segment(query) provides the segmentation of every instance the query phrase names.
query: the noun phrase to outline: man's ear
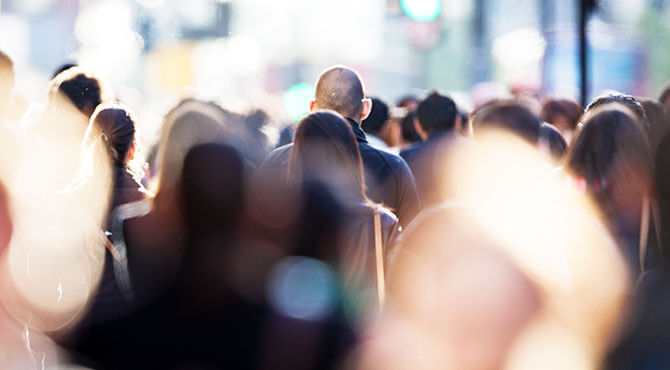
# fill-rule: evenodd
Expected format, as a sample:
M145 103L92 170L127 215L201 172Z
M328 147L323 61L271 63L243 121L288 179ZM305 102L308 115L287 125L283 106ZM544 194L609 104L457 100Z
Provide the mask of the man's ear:
M369 115L372 109L372 100L368 98L364 98L362 101L363 105L360 118L361 121L365 120Z
M317 100L311 100L309 104L309 108L310 112L315 112L317 110L316 101Z
M454 131L457 132L461 132L463 125L464 124L461 118L460 114L457 114L454 120Z

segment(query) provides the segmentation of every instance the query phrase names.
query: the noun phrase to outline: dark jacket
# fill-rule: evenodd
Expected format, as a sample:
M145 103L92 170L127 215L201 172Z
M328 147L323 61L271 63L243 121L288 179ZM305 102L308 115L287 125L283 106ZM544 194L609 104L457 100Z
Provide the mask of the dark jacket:
M431 134L425 142L416 143L401 151L400 155L407 163L415 177L418 192L421 198L423 206L426 207L439 203L443 201L435 190L438 185L439 168L444 165L445 159L443 155L447 146L456 139L452 130L447 131L439 131Z
M347 118L354 132L359 148L365 172L365 182L367 189L367 195L372 201L382 204L397 214L401 225L408 225L420 210L421 206L413 174L403 159L396 155L376 149L369 145L364 132L356 122ZM259 168L260 171L267 171L274 172L279 176L286 175L292 144L288 144L271 151Z

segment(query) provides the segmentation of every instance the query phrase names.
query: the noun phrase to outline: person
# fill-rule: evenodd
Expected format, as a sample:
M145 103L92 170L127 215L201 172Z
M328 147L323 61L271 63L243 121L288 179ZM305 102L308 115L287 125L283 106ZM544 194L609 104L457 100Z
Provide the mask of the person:
M544 101L541 111L540 116L542 120L556 127L566 139L567 142L570 142L572 138L583 113L583 108L571 99L561 98L549 98Z
M541 150L545 153L556 163L560 163L567 150L568 145L566 140L558 129L552 124L544 122L541 126L540 129L539 145Z
M424 207L440 202L433 190L437 185L435 168L440 165L441 154L450 140L454 139L456 133L460 132L461 121L454 100L436 91L430 94L419 103L416 111L417 119L415 125L417 131L424 141L415 144L401 151L400 155L407 163L415 176L418 190Z
M139 182L138 175L134 174L130 164L134 158L136 148L135 129L135 118L130 110L120 105L100 104L92 116L84 141L89 144L92 140L100 140L104 142L109 163L112 170L112 189L107 224L105 229L108 235L112 235L111 230L111 221L121 205L129 203L142 201L152 195ZM131 299L128 298L130 286L123 286L128 282L121 280L128 275L127 264L123 257L127 251L114 249L109 244L106 250L102 278L90 309L82 325L86 326L118 316L131 309Z
M523 105L513 100L496 100L482 106L475 110L471 117L471 124L474 136L476 136L478 131L489 128L503 129L516 135L533 145L537 145L540 135L540 131L541 123L539 118Z
M389 132L389 109L387 104L379 98L371 96L372 106L369 116L361 122L361 128L365 131L367 139L371 146L377 149L393 153L392 149L387 143L384 138L388 137Z
M198 144L214 142L227 142L221 110L212 104L196 100L187 100L179 104L165 116L158 145L156 182L152 186L153 197L137 202L128 203L118 208L117 214L112 216L111 234L114 245L126 250L133 297L136 304L143 304L162 292L174 278L184 246L184 225L180 178L184 159L189 149Z
M606 219L610 229L617 239L633 279L637 279L648 267L647 260L649 250L656 248L649 237L654 234L644 219L649 217L652 188L652 161L648 141L636 116L626 108L612 104L591 112L582 129L576 138L566 157L566 166L595 202Z
M670 84L667 84L663 89L660 94L658 100L663 106L666 111L670 113Z
M322 181L331 188L350 215L348 231L342 236L345 240L340 255L340 267L344 272L346 284L361 293L364 306L376 301L376 298L370 298L370 293L377 290L370 288L375 286L377 269L392 265L393 256L397 253L394 249L400 232L400 228L396 217L390 211L371 202L365 194L362 162L352 129L345 119L335 112L327 111L319 111L308 115L299 123L289 163L289 177L293 179ZM383 265L379 266L375 260L376 247L381 247L383 254ZM380 235L381 245L375 246L376 233ZM377 230L374 219L378 215L381 222Z
M648 138L653 155L659 146L660 141L670 132L670 122L668 118L667 112L662 104L652 99L646 98L641 98L639 100L644 109L649 125Z
M353 129L363 162L368 197L375 202L381 203L395 212L399 219L401 225L408 225L420 209L420 200L417 192L414 178L408 166L402 158L393 154L375 149L369 144L360 124L361 120L367 117L371 108L371 101L366 98L361 78L355 70L342 66L336 66L328 69L320 75L316 83L315 98L310 104L310 111L314 112L323 109L328 109L336 111L344 117ZM271 151L259 168L263 171L271 171L278 174L285 173L290 155L292 145L287 145Z
M114 189L110 209L114 209L119 205L144 199L151 193L145 189L140 180L141 176L136 172L138 167L133 165L137 149L136 128L136 119L133 112L129 108L116 104L100 104L94 113L91 120L98 128L108 150L109 156L114 169Z

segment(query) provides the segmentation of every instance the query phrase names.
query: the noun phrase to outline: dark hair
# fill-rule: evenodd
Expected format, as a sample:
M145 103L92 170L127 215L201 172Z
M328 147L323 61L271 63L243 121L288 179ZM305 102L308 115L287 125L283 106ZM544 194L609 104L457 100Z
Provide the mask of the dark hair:
M649 131L649 126L644 109L640 102L633 96L625 94L611 94L599 96L593 99L586 109L586 112L592 112L595 108L604 106L605 104L618 103L623 105L629 109L634 113L639 125L643 128L644 131Z
M664 109L662 104L652 99L641 99L640 100L645 112L649 126L648 137L652 152L654 154L661 140L666 134L670 132L670 122L668 121L668 117Z
M289 174L304 179L315 178L322 181L327 176L329 178L324 181L332 186L332 180L342 181L341 186L349 195L366 200L362 161L352 128L342 116L332 111L319 111L308 115L298 124L289 163Z
M552 125L544 122L540 128L540 143L547 146L551 155L556 161L560 161L566 153L567 149L567 143L566 141L558 129Z
M219 232L232 229L236 224L242 212L244 177L243 179L244 162L239 152L231 146L217 143L207 143L194 146L188 152L184 159L181 178L181 189L184 201L184 214L186 223L190 231L197 231Z
M88 117L93 114L97 106L103 102L104 92L101 83L97 78L85 73L77 67L71 67L57 75L51 82L50 91L51 94L58 92L63 93L76 107L80 111Z
M419 101L414 95L405 95L397 102L396 106L412 110L408 108L413 105L418 105Z
M575 175L584 179L587 189L593 196L607 215L612 216L614 211L611 189L617 180L626 182L625 178L617 177L617 171L635 169L645 174L651 179L652 168L650 150L646 136L634 118L626 112L616 109L608 109L598 112L593 116L589 117L571 146L566 158L566 165Z
M437 131L454 129L457 113L456 105L452 99L435 91L429 95L419 103L416 112L419 123L424 131L429 134Z
M471 117L472 128L476 132L481 128L487 127L500 128L507 130L517 135L533 144L537 143L540 133L541 123L539 118L535 115L525 106L513 100L498 100L484 105L477 109Z
M112 160L114 164L121 165L125 164L126 157L129 150L135 141L135 135L136 131L135 124L135 120L130 110L118 105L101 105L94 113L91 119L101 131L109 151Z
M361 78L355 70L342 66L336 66L327 70L320 75L315 87L315 97L318 107L322 109L330 109L335 111L347 118L353 119L358 122L363 108L363 104L362 100L365 98L364 89Z
M4 74L11 74L13 77L14 64L12 60L5 52L1 51L0 52L0 71Z
M389 109L387 104L382 100L376 97L371 97L372 105L371 111L367 118L361 122L361 126L364 131L372 133L378 133L384 125L389 119Z
M410 111L406 115L401 122L401 132L403 140L408 141L406 142L412 143L421 141L420 137L416 131L414 123L416 116L415 112Z
M540 115L542 120L555 126L560 129L575 130L583 113L583 110L581 106L572 100L568 99L561 99L549 98L544 103Z

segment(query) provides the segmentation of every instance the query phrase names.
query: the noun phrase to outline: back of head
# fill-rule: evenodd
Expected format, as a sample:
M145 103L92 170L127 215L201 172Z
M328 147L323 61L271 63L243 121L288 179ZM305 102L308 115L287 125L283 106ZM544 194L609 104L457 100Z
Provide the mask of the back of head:
M365 96L362 80L357 72L347 67L341 66L336 66L327 70L320 75L316 83L315 96L316 105L320 109L328 109L336 111L343 116L354 120L358 122L363 109L363 100Z
M572 145L566 159L566 166L577 176L584 179L587 188L594 196L606 213L614 212L612 194L616 186L623 185L629 187L638 182L650 181L652 168L650 151L646 136L634 118L624 110L607 108L595 112L588 119ZM638 199L643 195L638 193L627 191L626 197L633 199Z
M659 96L659 102L665 106L670 106L670 84L669 84L664 87L664 88Z
M565 154L567 150L567 143L565 139L557 128L550 124L544 122L540 129L540 145L545 147L548 151L552 158L558 162L562 159Z
M575 102L569 99L560 99L550 98L545 101L542 107L541 114L542 120L555 126L560 130L567 130L574 131L576 128L583 113L583 110L581 106Z
M334 112L326 111L319 111L308 115L299 123L296 133L289 167L291 175L301 174L303 178L315 178L346 192L348 197L364 198L364 186L362 164L359 150L351 127L341 116Z
M64 94L76 107L80 111L88 117L93 114L97 106L107 99L106 92L103 88L101 82L96 78L77 67L72 67L60 73L51 81L49 89L49 94L51 98L58 93Z
M420 102L416 111L417 117L422 129L429 134L439 131L453 130L455 126L457 114L457 107L452 99L437 92L433 92Z
M362 121L361 126L364 131L375 134L379 132L382 128L389 118L389 109L387 104L382 100L376 97L372 97L372 108L370 113L366 119Z
M401 122L401 134L403 140L409 143L414 143L422 140L418 134L414 125L414 121L416 117L416 112L410 111L404 117Z
M114 164L121 165L125 164L129 150L135 141L136 123L133 113L129 109L120 105L102 104L98 106L91 119L98 127L102 132L112 160Z
M173 187L177 184L182 169L184 157L193 146L200 144L223 141L225 132L223 128L225 118L217 107L209 103L196 100L188 100L181 103L166 115L159 140L157 157L158 161L158 187L155 194Z
M604 95L594 98L585 110L585 116L586 118L596 110L596 108L601 108L609 104L621 104L633 112L639 124L646 133L650 129L644 109L640 102L633 96L625 94L607 94L609 95Z
M640 102L644 109L649 127L648 136L653 154L658 146L660 141L670 130L670 122L662 104L652 99L645 98L647 99L640 99Z
M181 176L182 192L184 201L185 221L188 229L191 234L198 231L225 231L234 228L240 216L242 205L244 180L243 175L243 160L240 154L231 146L215 143L207 143L194 146L186 155Z
M475 136L479 130L490 128L504 129L513 133L533 144L537 143L540 133L541 124L540 119L524 106L512 100L498 100L482 106L475 111L471 117L471 123Z

